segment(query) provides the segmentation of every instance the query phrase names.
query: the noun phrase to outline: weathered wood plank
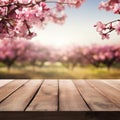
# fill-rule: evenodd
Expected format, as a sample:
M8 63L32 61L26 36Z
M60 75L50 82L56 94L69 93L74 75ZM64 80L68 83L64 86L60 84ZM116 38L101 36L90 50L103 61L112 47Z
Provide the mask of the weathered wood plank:
M59 110L62 111L88 111L89 109L84 101L80 95L74 84L73 84L72 80L59 80Z
M93 111L116 111L120 110L120 108L118 107L109 100L104 96L101 94L95 89L89 85L86 81L82 80L76 80L72 81L74 82L78 89L81 94L88 105L91 109Z
M120 94L119 90L116 89L111 86L110 86L101 80L87 80L88 83L96 89L102 94L115 104L119 107L120 107Z
M65 111L86 111L90 110L95 111L120 111L120 80L91 80L83 81L85 80L74 80L76 81L68 80L59 80L59 82L56 80L45 80L42 85L42 80L38 81L32 80L31 81L25 80L16 80L14 81L10 80L4 81L6 80L0 80L0 86L1 84L0 91L0 111L17 111L17 110L21 111L25 110L30 111L58 111L56 110Z
M119 90L120 92L120 80L104 80L104 82L105 82L111 86Z
M4 86L3 85L0 89L0 102L10 95L11 94L25 83L28 81L26 80L17 80L13 81L9 83Z
M33 100L29 106L26 110L27 111L57 111L58 107L58 81L56 80L45 80L40 89L34 100Z
M3 80L4 79L0 80L0 87L1 87L7 84L13 80L11 79L7 79Z
M42 83L42 80L32 80L28 82L14 93L1 103L0 104L0 111L24 111L24 110L32 99L39 88L41 83Z

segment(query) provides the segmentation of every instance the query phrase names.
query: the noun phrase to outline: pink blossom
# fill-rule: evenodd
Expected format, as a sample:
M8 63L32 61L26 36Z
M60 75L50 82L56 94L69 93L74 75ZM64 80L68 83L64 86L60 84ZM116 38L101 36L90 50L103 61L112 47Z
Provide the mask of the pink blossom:
M99 55L99 59L101 60L105 60L105 57L103 53Z
M116 14L119 14L120 12L120 0L108 0L105 2L101 2L99 6L99 9L104 9L108 11L112 11Z
M86 0L77 0L75 4L75 7L78 8L82 5L81 4Z
M113 12L116 14L120 14L120 3L116 3L114 6Z
M56 5L56 10L59 12L63 11L65 8L66 7L62 4L58 3Z
M110 8L108 4L108 2L104 2L102 1L99 6L99 9L104 9L108 11L110 10Z
M118 35L120 35L120 23L119 21L115 27L115 29Z
M63 12L66 6L78 7L86 0L63 0L55 1L55 6L51 7L48 7L47 3L52 2L50 1L29 0L1 0L0 3L0 16L1 14L0 21L0 38L4 37L5 38L19 37L23 37L30 38L34 37L35 33L31 32L31 30L35 25L41 28L42 28L42 26L49 22L54 22L59 24L63 24L65 20L66 16L66 14L62 14L65 12ZM1 21L4 20L4 22ZM8 14L9 12L9 16Z
M99 20L96 24L96 25L93 26L97 28L95 29L99 32L103 32L101 31L106 30L106 25L104 24L100 21Z
M100 34L103 40L105 39L109 39L109 37L110 39L109 34L101 33Z
M97 55L93 55L93 59L98 60L99 60L99 57Z

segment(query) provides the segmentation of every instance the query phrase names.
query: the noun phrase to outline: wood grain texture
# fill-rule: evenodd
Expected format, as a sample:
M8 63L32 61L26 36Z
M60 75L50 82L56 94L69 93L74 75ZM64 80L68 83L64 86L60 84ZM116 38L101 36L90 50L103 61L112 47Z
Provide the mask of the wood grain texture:
M77 87L79 91L88 105L91 109L93 111L116 111L120 110L120 108L118 107L109 100L104 96L101 94L87 83L86 81L82 80L76 80L74 81L73 81Z
M0 111L120 111L120 80L68 80L39 80L23 80L19 79L21 80L17 80L9 81L10 80L4 81L0 81L1 85L0 90Z
M118 80L104 80L104 82L105 82L109 85L115 88L120 91L120 81Z
M1 103L0 104L0 111L24 111L24 110L31 100L35 94L39 87L42 82L41 80L37 80L35 81L30 81L25 84L19 89L9 97Z
M59 106L60 104L59 109L61 111L88 111L89 109L84 101L80 95L78 91L72 81L73 80L59 80Z
M6 85L1 87L0 90L0 102L10 95L11 94L20 87L28 81L26 80L16 80L14 81L13 81L8 84L6 84Z
M40 89L34 99L26 110L29 111L57 111L58 107L58 81L56 80L45 80L42 85Z
M114 87L110 86L101 80L87 80L88 83L96 89L103 95L115 104L119 107L120 107L120 94L119 90L115 89Z
M11 79L7 79L5 80L0 80L0 87L1 87L7 84L13 80Z

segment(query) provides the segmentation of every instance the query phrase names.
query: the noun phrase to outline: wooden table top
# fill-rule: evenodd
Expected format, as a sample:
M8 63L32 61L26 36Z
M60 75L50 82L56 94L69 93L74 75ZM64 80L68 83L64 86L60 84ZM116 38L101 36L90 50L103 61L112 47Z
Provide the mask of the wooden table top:
M2 79L1 81L0 79L0 111L120 111L120 80L82 80L84 79L76 80L67 79L63 80L56 80L48 79L44 80L40 79L36 80L28 80L24 79L14 80L6 80Z

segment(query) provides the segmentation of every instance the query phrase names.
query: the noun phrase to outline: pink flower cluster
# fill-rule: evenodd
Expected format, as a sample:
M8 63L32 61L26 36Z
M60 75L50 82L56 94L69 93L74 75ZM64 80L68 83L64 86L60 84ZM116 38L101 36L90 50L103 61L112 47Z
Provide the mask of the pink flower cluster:
M85 0L59 0L61 4L62 3L66 3L68 6L72 7L76 7L77 8L81 6Z
M95 66L96 67L100 67L102 65L109 67L108 68L112 66L113 64L118 62L119 64L120 58L120 45L107 45L101 46L94 44L96 45L88 46L81 46L77 45L73 46L69 46L63 49L57 50L59 51L54 50L54 54L53 56L55 61L53 62L58 62L58 61L62 63L65 67L73 69L74 67L78 65L82 65L83 66L88 65L90 64Z
M116 31L119 36L120 33L120 20L114 20L116 21L112 21L106 24L102 23L101 21L97 22L97 24L93 26L96 27L96 31L99 32L99 33L102 37L102 39L109 39L110 37L109 36L110 34L109 33L113 31Z
M0 39L6 38L21 37L19 38L23 37L29 39L37 35L36 34L32 29L35 25L36 26L41 28L49 22L53 22L58 24L62 24L64 23L66 18L66 14L64 12L66 6L73 7L77 8L81 6L85 0L60 0L56 1L38 0L0 0ZM119 36L120 32L120 20L115 20L105 24L99 21L95 26L97 31L102 37L102 39L109 39L110 37L110 32L115 31L116 31ZM99 9L104 9L108 11L112 11L115 14L120 14L120 0L106 0L106 1L100 3ZM51 5L48 8L48 4L50 3L55 4L55 6Z
M116 20L112 21L108 23L105 24L100 21L96 23L98 24L94 25L95 28L96 26L96 31L99 32L99 33L102 37L102 39L109 39L110 37L110 32L115 31L116 31L116 32L119 36L120 32L120 20ZM105 2L102 1L99 6L99 9L105 9L107 11L111 11L115 14L120 14L120 0L108 0Z
M86 59L90 62L89 63L97 67L100 67L100 65L104 65L108 67L109 68L115 63L119 62L120 58L120 46L118 45L106 45L102 46L95 45L91 46L89 49L88 47L88 51L85 55Z
M0 38L7 38L18 37L31 38L35 36L37 34L31 31L31 30L34 26L35 25L41 27L50 21L60 24L63 24L65 20L66 16L63 11L64 11L66 5L70 6L71 5L77 8L78 7L85 1L83 0L66 0L52 1L48 1L30 0L0 0ZM46 5L50 3L54 3L56 5L53 7L48 7L48 5Z
M108 0L105 2L101 2L100 7L99 5L99 9L104 9L108 11L111 11L116 14L120 14L120 0Z
M29 63L33 65L34 64L37 62L45 63L43 62L50 60L50 56L51 48L43 46L44 45L32 43L33 42L22 39L10 39L6 38L8 39L0 40L0 62L4 64L9 68L16 62L17 63L27 63L27 64Z
M59 48L59 49L51 47L52 46L44 46L40 44L36 44L30 41L27 41L23 39L3 39L5 40L0 40L0 62L5 64L6 66L10 68L14 63L25 64L25 63L35 65L43 66L45 62L56 63L54 62L59 62L65 66L65 67L73 69L75 66L80 65L87 65L91 64L95 66L96 67L100 67L101 64L106 66L109 67L113 64L115 63L119 63L120 61L120 45L107 45L101 46L97 45L89 46L81 46L77 45L73 46L69 46L64 48Z
M21 58L21 56L25 54L27 49L28 49L30 45L29 44L27 41L19 39L15 40L16 39L3 39L5 40L0 40L0 62L4 63L9 69L11 66L12 65L20 58Z
M44 2L36 2L36 0L2 0L0 4L0 36L1 38L10 37L16 37L14 36L20 37L31 38L35 36L36 34L33 32L31 32L31 27L32 29L33 25L37 23L42 24L43 21L45 16L49 10L49 9Z

